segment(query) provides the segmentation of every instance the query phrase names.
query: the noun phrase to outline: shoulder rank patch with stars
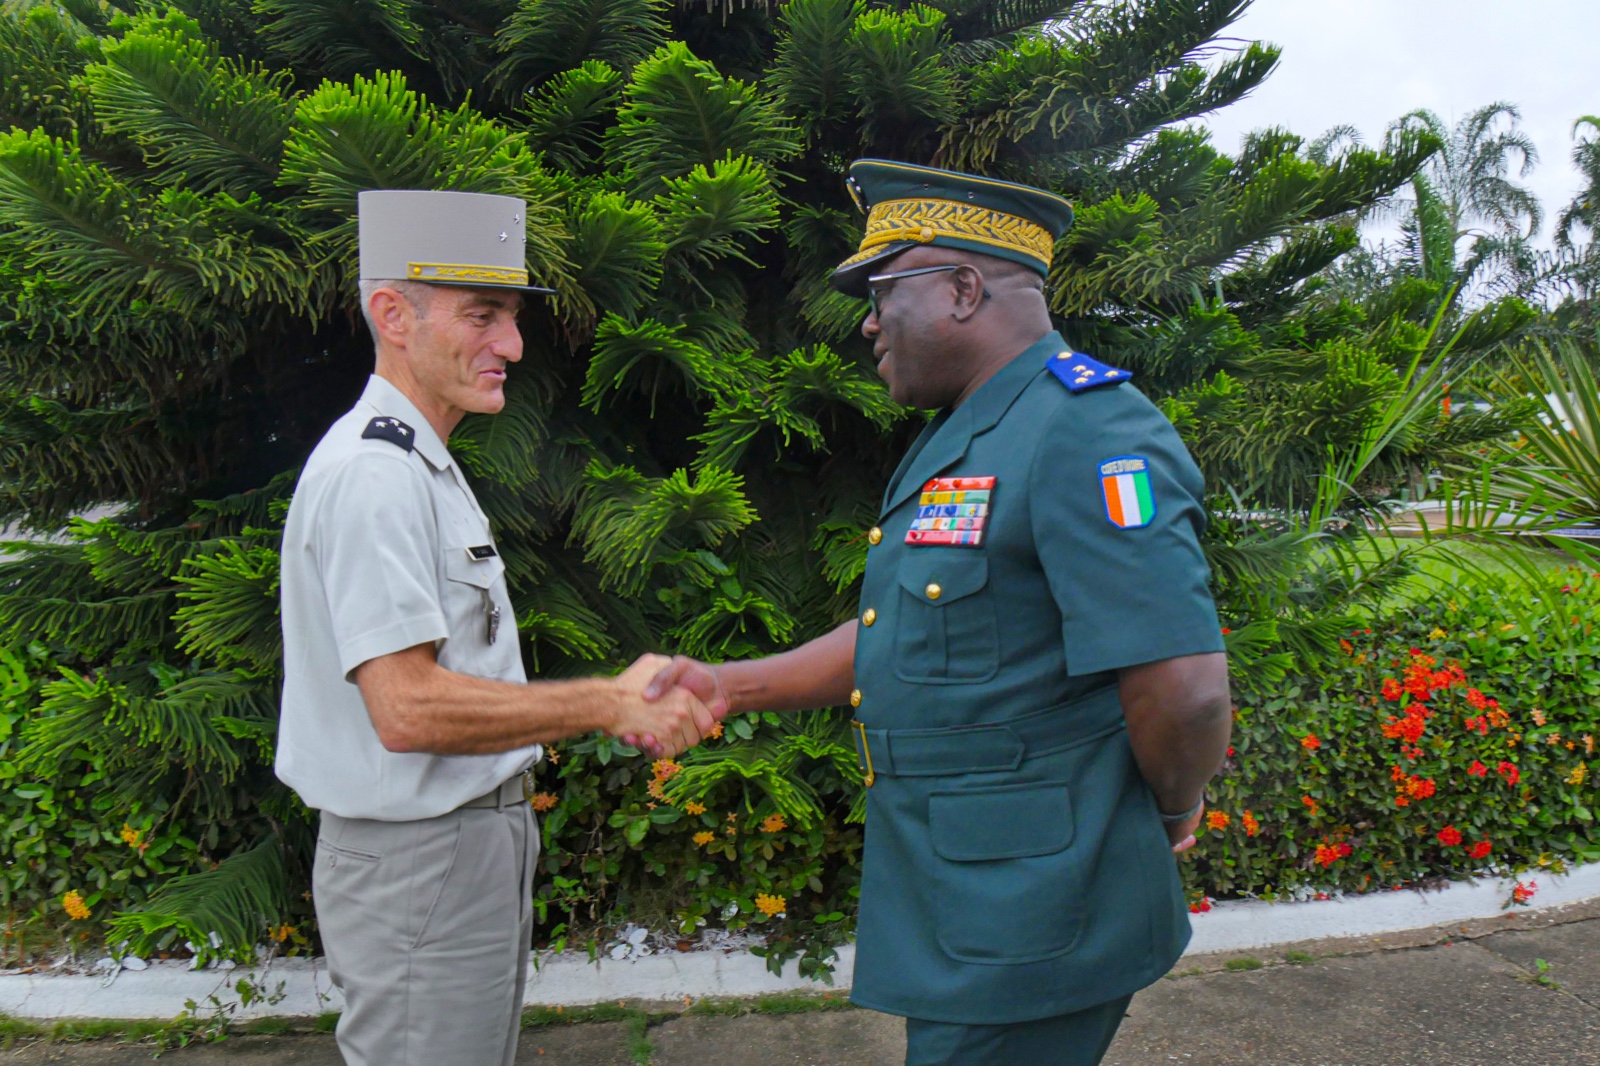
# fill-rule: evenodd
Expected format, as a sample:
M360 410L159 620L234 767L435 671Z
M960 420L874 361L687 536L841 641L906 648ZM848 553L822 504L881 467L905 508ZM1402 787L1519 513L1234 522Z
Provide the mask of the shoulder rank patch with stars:
M371 419L360 435L365 439L383 439L401 447L406 451L413 451L414 445L415 431L408 425L397 418L384 416Z
M1063 349L1049 358L1047 365L1050 372L1055 376L1074 394L1098 387L1131 380L1131 372L1106 365L1086 355Z

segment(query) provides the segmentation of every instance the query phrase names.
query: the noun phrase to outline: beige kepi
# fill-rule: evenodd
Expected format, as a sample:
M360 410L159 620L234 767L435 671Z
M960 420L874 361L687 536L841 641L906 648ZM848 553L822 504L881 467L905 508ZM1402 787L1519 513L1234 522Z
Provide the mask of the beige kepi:
M384 189L363 191L358 194L360 280L408 280L439 285L503 288L550 294L552 289L531 285L526 263L526 209L523 200L510 196L454 191Z

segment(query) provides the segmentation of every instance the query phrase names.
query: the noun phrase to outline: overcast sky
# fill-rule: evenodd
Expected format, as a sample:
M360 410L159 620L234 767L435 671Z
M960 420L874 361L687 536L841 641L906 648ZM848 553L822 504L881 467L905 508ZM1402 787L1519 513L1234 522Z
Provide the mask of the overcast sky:
M1540 153L1539 164L1525 181L1544 202L1546 241L1553 221L1581 185L1570 160L1572 122L1582 114L1600 115L1600 0L1256 0L1228 34L1246 40L1263 40L1283 47L1279 67L1252 96L1210 117L1216 146L1231 153L1246 131L1280 125L1311 140L1336 124L1355 125L1370 145L1380 142L1387 124L1410 110L1428 107L1450 123L1484 104L1503 99L1522 108L1522 129L1532 137Z

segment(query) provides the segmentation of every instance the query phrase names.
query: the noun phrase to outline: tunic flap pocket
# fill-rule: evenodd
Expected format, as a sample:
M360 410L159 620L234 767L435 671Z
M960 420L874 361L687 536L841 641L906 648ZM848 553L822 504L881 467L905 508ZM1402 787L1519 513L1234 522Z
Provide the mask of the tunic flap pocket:
M934 850L947 861L972 862L1022 858L1057 853L1069 846L1075 833L1069 790L1063 783L1030 783L992 788L931 793L929 802L930 826Z
M504 571L504 563L498 555L480 559L474 558L466 546L445 548L445 573L449 579L487 590Z
M899 566L898 579L901 587L924 604L938 606L969 596L981 590L988 582L988 557L967 551L934 554L931 550L925 553L907 553Z

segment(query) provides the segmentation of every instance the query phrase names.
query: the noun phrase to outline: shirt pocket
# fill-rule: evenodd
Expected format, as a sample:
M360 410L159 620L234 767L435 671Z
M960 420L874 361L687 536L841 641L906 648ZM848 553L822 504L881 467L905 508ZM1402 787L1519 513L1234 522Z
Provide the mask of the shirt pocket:
M929 797L929 819L934 858L937 939L944 952L962 962L998 965L1036 962L1066 954L1075 948L1082 927L1086 881L1084 848L1073 848L1075 821L1068 786L1060 781L934 792Z
M460 641L464 636L469 646L487 645L488 640L488 610L485 597L504 611L504 607L496 593L505 568L503 560L497 555L481 560L472 557L466 546L456 546L444 549L444 573L447 580L443 589L444 607L452 640ZM502 618L502 627L507 623Z
M899 608L895 639L895 670L897 678L909 682L943 684L979 683L996 675L999 661L998 631L994 600L988 589L988 560L985 555L956 549L908 550L898 570Z

